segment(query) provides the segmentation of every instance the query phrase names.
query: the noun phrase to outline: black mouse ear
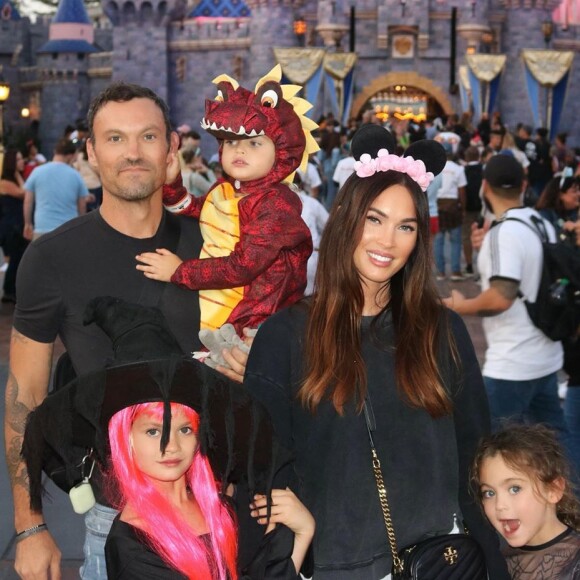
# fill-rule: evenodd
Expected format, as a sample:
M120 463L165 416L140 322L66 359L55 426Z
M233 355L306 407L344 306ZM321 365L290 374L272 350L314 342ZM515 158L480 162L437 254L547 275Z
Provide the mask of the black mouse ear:
M393 154L396 146L396 142L391 132L384 128L375 124L364 124L355 133L352 140L351 149L354 159L358 161L363 154L369 154L372 158L376 158L377 154L380 149L386 149L389 153Z
M432 173L435 176L441 173L446 164L447 156L445 150L441 144L433 140L421 140L414 143L407 148L404 154L405 157L409 156L416 160L421 160L425 165L427 171Z

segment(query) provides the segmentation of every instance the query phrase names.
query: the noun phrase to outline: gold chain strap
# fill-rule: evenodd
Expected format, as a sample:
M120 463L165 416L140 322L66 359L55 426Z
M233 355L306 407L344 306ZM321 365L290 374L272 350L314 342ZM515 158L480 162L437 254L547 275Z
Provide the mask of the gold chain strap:
M403 573L404 565L398 554L394 530L389 505L387 499L387 491L384 483L380 461L373 445L371 448L373 469L379 496L380 503L383 514L388 539L392 554L393 562L395 571L399 574Z

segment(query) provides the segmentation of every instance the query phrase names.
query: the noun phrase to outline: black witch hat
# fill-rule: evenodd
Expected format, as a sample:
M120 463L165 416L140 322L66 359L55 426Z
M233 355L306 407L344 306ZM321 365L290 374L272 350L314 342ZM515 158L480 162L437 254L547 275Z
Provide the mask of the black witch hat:
M171 419L170 402L181 403L195 410L200 416L198 439L201 453L207 456L215 475L224 485L246 480L251 493L257 487L269 489L277 466L289 459L276 442L267 412L243 387L198 361L185 357L158 309L131 304L116 298L100 297L89 302L84 323L97 323L112 340L115 359L109 367L77 378L47 397L29 416L22 451L28 469L32 509L41 510L42 470L67 492L84 477L80 463L90 450L100 467L106 466L109 451L108 424L111 417L123 408L146 402L162 402L164 406L163 427L160 445L162 452L168 443Z

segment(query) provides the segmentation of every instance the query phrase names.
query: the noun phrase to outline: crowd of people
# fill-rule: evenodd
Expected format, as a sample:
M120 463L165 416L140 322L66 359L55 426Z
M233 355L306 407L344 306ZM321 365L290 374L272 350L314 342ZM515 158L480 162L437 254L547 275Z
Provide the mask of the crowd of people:
M540 222L551 243L561 239L580 253L579 198L576 157L560 134L552 150L543 131L521 125L511 134L496 114L473 127L469 118L383 124L370 110L344 128L329 114L315 123L299 114L305 104L286 96L275 68L250 91L223 74L202 125L219 141L218 157L205 160L199 134L184 125L172 132L167 104L148 88L115 82L93 100L85 126L57 144L53 161L38 164L25 178L25 159L18 151L6 153L1 183L2 237L11 270L3 291L15 301L5 419L6 457L13 490L17 573L24 579L58 577L61 554L42 515L42 469L50 475L49 460L59 463L75 509L86 511L83 580L144 578L378 580L400 577L405 551L433 538L469 534L479 554L474 579L580 579L580 507L576 495L580 427L578 405L578 331L558 342L549 338L530 319L524 300L535 302L542 272L543 244L535 229ZM481 369L462 315L483 316L488 349ZM482 293L468 299L454 285L450 297L440 298L444 278L457 283L478 274ZM54 393L49 394L53 348L58 336L67 350L57 365ZM558 396L558 373L564 368L570 377L564 410ZM447 236L451 244L448 274L445 246ZM57 209L63 225L51 219Z

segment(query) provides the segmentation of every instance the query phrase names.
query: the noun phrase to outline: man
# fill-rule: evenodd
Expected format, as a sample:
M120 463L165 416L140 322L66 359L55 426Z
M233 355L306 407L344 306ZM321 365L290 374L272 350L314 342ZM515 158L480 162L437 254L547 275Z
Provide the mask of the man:
M69 140L63 139L56 144L53 160L37 168L26 181L24 185L25 192L24 207L24 235L26 239L34 239L57 228L66 222L86 212L86 205L89 198L89 193L78 171L70 166L77 153L76 145ZM34 220L32 218L34 207Z
M475 315L484 317L483 326L487 344L483 374L489 399L491 414L496 426L499 419L509 417L526 418L547 424L559 431L565 441L567 433L558 395L557 371L563 366L562 343L551 341L532 323L520 294L531 302L536 300L542 268L543 251L539 237L528 225L515 221L507 221L506 218L519 218L534 227L531 218L540 216L534 209L521 207L520 196L525 183L523 169L514 157L500 154L491 158L484 169L483 189L485 198L499 222L485 234L478 259L478 266L482 283L482 292L474 298L467 299L455 289L445 303L461 315ZM550 224L544 222L549 235L553 242L556 234Z
M495 128L491 130L489 136L489 147L497 154L502 148L503 144L503 140L505 133L505 129L501 128Z
M445 276L445 236L449 234L451 249L450 257L451 261L451 281L463 281L464 277L461 272L461 236L463 216L466 207L465 190L467 183L464 168L454 161L453 145L445 140L442 144L447 154L447 161L442 173L442 184L437 193L439 232L435 235L434 249L438 280L443 280Z
M57 336L63 340L77 375L101 368L113 357L105 335L93 325L83 326L83 315L87 302L93 297L106 295L160 308L185 353L198 349L199 302L197 293L148 279L135 269L136 254L162 247L172 247L185 259L198 257L202 240L197 222L165 212L162 205L162 189L168 165L177 163L178 136L171 132L167 106L154 92L139 86L115 83L93 100L88 117L89 126L88 153L90 162L99 171L103 186L103 202L99 210L75 219L31 244L20 265L17 290L17 303L11 340L9 377L6 389L5 435L7 462L13 488L16 533L29 530L17 544L15 568L22 578L60 578L60 551L46 528L37 528L43 521L43 514L30 511L26 469L19 458L27 414L47 396L54 342ZM115 511L98 504L87 515L86 561L81 570L81 578L105 578L104 542ZM225 373L231 378L241 380L246 356L238 349L223 353L233 370Z

